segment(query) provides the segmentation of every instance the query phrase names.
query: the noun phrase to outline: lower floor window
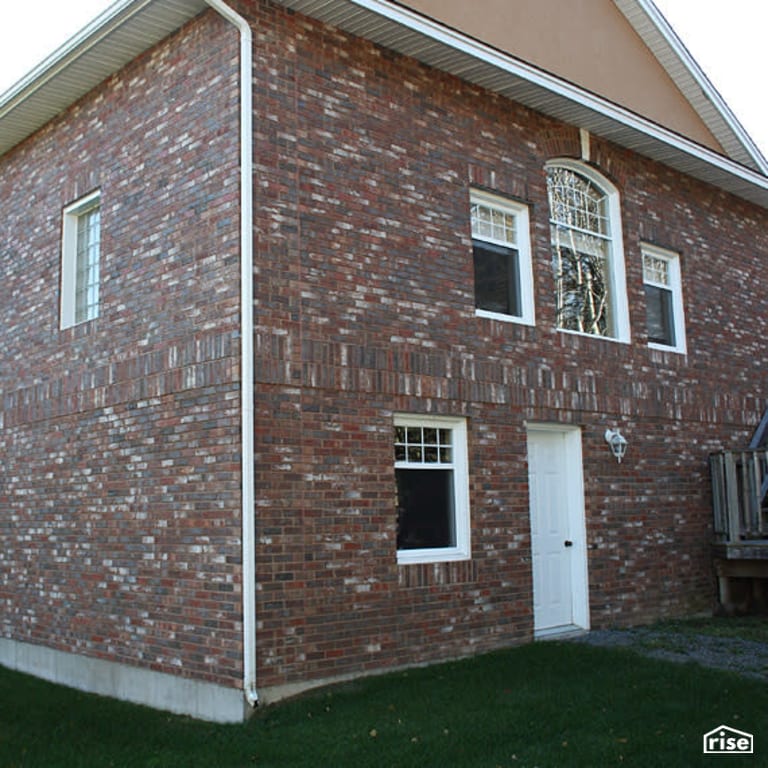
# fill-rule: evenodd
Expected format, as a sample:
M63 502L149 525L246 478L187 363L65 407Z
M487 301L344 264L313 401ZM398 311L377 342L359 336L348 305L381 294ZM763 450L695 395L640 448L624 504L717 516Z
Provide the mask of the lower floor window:
M397 541L398 549L409 549L451 547L456 546L454 491L452 470L446 469L427 470L413 469L396 469L398 497L398 532Z
M402 415L395 418L394 436L395 474L397 489L397 540L398 562L405 563L469 559L470 553L467 452L466 443L466 423L464 419Z

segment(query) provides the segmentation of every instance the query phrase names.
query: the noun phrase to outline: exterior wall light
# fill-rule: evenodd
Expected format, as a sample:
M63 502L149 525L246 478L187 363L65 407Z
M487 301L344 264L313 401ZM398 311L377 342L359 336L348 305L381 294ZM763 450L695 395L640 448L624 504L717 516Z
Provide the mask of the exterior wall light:
M605 441L609 444L612 454L616 458L618 463L620 464L628 448L628 442L625 437L621 435L619 428L615 429L606 429L605 434Z

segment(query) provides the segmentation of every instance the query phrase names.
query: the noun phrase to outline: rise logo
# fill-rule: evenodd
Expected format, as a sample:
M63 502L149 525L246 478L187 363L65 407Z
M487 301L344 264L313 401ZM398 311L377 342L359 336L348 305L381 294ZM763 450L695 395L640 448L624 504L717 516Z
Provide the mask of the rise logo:
M703 735L703 753L711 755L727 755L754 754L754 738L752 734L734 729L723 724Z

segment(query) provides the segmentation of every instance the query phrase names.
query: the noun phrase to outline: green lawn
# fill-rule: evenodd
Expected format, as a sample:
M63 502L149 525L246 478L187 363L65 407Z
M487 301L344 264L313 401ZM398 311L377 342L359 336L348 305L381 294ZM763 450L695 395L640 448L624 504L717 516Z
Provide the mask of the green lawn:
M206 724L69 690L0 668L0 768L141 766L225 768L231 766L264 766L330 768L377 766L520 768L635 766L672 768L712 764L702 754L702 734L723 723L755 734L756 756L741 759L750 765L768 765L768 690L763 684L722 672L650 660L628 651L602 649L584 645L552 642L535 644L464 661L374 678L325 690L259 712L247 724L232 726Z

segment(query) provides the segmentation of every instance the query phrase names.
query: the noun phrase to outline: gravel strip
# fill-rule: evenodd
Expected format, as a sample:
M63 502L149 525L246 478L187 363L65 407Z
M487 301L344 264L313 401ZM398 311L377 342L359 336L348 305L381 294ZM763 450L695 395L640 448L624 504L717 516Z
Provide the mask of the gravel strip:
M744 676L768 682L768 642L758 642L733 638L655 630L644 628L622 630L596 630L577 637L572 641L605 647L625 647L649 657L683 663L695 662L707 667L728 670Z

